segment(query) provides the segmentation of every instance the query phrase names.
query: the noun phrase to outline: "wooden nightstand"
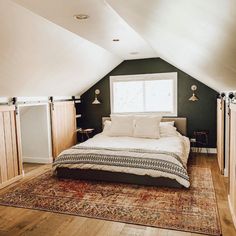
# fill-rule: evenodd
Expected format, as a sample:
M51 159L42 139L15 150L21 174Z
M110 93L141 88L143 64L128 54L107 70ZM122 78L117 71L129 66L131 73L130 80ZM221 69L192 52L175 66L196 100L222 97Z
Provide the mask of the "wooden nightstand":
M93 133L94 129L92 128L88 128L84 129L82 128L78 128L77 131L81 136L81 138L82 142L90 138L90 136L89 135Z

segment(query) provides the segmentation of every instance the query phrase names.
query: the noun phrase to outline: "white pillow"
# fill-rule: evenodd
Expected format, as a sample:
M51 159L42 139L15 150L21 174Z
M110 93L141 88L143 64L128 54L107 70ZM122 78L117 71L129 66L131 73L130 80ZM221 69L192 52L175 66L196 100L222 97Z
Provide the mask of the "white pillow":
M165 122L160 122L160 126L168 125L173 126L174 126L175 121L165 121L167 122L163 121Z
M112 115L111 118L111 123L110 136L125 136L132 137L133 135L133 116L123 115Z
M145 138L151 138L156 139L160 138L160 122L162 117L156 116L135 116L134 121L134 137Z
M161 137L165 137L178 136L178 131L177 133L176 127L174 127L172 123L168 124L170 122L161 122L160 125L160 135Z
M110 120L106 120L104 123L103 134L108 135L110 134L111 126L111 121Z

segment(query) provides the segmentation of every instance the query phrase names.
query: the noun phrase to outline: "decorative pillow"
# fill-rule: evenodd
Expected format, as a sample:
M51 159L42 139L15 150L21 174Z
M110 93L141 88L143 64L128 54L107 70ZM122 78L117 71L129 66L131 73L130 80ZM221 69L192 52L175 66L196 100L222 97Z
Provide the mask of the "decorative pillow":
M175 126L174 128L174 122L161 122L160 125L160 135L161 137L165 137L178 136L178 132L177 131Z
M106 120L104 123L103 134L108 135L109 136L111 128L111 121L110 120Z
M151 138L156 139L160 138L160 131L159 126L160 128L160 122L162 117L156 116L135 116L134 121L134 137L147 138Z
M133 135L133 116L127 115L112 115L111 118L111 123L110 136L125 136L132 137Z
M160 122L160 126L168 125L173 126L174 126L175 122L176 121L165 121L167 122L164 121L162 122Z

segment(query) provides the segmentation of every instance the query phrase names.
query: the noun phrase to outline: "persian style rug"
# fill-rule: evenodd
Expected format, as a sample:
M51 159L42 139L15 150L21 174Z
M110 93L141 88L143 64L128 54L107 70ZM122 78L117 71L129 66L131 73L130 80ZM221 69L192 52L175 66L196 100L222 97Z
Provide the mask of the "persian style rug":
M199 233L210 235L221 235L221 230L216 199L211 173L211 170L207 168L190 167L189 170L191 185L190 189L180 189L144 186L126 184L75 180L59 180L53 176L51 171L47 172L40 176L28 182L20 184L0 196L0 204L3 205L27 208L88 217L156 227Z

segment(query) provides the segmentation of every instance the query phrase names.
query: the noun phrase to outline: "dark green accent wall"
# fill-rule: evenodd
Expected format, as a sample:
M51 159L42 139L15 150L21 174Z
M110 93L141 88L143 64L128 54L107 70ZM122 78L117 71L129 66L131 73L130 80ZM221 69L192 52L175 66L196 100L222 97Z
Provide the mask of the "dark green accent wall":
M160 58L151 58L149 59L128 60L123 62L88 90L81 96L81 103L78 108L82 116L78 121L80 127L86 128L91 127L95 128L96 133L100 132L102 128L101 123L102 116L110 116L110 97L109 76L116 75L142 74L149 73L178 72L178 117L187 117L188 123L188 136L191 137L194 130L209 130L209 139L210 147L216 147L216 102L217 92L180 70ZM188 100L192 93L190 88L193 83L197 85L198 89L196 93L199 98L198 102L192 102ZM95 89L99 89L101 92L98 97L101 102L101 105L92 105L94 98L94 93Z

